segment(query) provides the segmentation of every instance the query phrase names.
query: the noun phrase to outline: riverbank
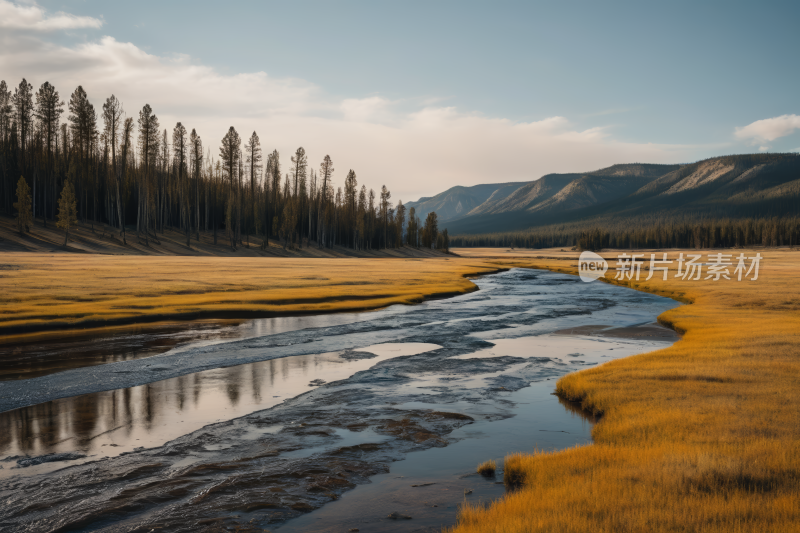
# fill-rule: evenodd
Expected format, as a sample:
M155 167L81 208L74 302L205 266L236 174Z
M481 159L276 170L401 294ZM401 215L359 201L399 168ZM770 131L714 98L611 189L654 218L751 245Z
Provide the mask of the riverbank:
M100 328L178 320L249 318L376 309L395 304L417 303L425 299L457 295L475 290L476 286L466 278L498 271L499 265L480 260L443 257L425 259L379 258L309 258L187 257L183 256L141 257L81 254L59 254L16 253L5 255L0 266L0 291L5 296L0 303L0 344L19 343L27 340L57 337Z
M558 395L580 403L584 409L603 417L592 433L594 444L564 451L507 457L506 472L513 471L525 481L523 487L488 506L466 506L453 532L688 531L796 531L800 518L800 330L800 253L794 250L723 250L748 256L763 255L758 280L685 281L675 278L677 263L671 264L668 279L635 280L615 283L692 303L663 313L658 319L684 334L681 340L667 349L612 361L599 367L567 375L557 382ZM529 260L534 267L577 274L577 252L461 249L457 253L487 260L498 256L515 261ZM612 278L617 252L601 253L610 261Z

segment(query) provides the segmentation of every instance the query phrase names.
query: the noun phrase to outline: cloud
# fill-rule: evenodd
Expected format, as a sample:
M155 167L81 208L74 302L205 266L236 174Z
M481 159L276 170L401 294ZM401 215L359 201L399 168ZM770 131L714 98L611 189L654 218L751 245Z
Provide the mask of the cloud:
M392 102L384 98L376 96L365 98L351 98L345 99L341 102L340 107L345 119L360 122L377 121L389 118Z
M766 152L771 148L768 146L761 146L758 148L759 152Z
M316 168L327 153L333 157L337 187L351 167L357 172L359 182L376 189L386 183L394 199L411 200L437 193L455 185L532 180L548 173L585 171L625 162L672 163L697 159L700 147L628 142L615 139L608 127L576 128L566 117L554 116L526 123L469 112L430 101L415 107L407 101L393 101L377 95L361 98L336 98L315 84L302 79L273 77L264 72L224 74L182 55L167 58L150 54L133 44L121 42L108 35L96 41L68 46L51 43L39 33L25 31L13 36L0 31L0 63L10 85L24 77L36 87L46 80L55 85L65 101L78 84L83 86L98 111L107 97L114 93L124 104L127 115L136 117L144 103L150 104L163 127L171 131L177 121L197 130L213 157L218 157L220 141L232 124L244 139L257 130L263 149L280 151L284 170L288 170L290 154L301 144L307 151L312 168Z
M775 139L789 135L800 128L800 116L794 114L790 115L786 114L781 116L756 121L746 126L735 128L735 137L741 140L749 140L755 143L763 141L774 141Z
M84 16L77 16L61 12L50 15L37 5L22 6L4 0L0 0L0 28L24 30L45 31L85 28L100 28L104 22L96 18Z

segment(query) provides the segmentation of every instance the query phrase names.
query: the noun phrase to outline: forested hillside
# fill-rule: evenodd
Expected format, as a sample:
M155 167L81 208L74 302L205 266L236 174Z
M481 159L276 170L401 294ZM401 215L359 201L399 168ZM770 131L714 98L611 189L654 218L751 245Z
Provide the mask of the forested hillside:
M591 232L604 235L602 241L619 247L650 246L696 246L767 244L794 244L798 242L796 219L800 214L800 154L752 154L719 157L673 168L659 176L657 171L648 174L615 176L606 169L585 174L549 175L522 187L492 208L475 209L470 215L447 223L451 235L457 235L453 245L476 245L559 246L576 245L582 236Z
M27 234L35 219L45 228L55 226L62 232L65 247L79 223L93 230L96 225L115 228L115 237L126 247L131 239L138 245L158 244L168 229L181 232L187 249L200 242L202 232L210 233L211 245L238 249L256 235L266 249L270 238L278 239L284 248L341 246L361 251L394 248L404 246L447 249L447 232L439 232L436 212L428 210L421 221L413 207L407 210L402 201L392 204L390 191L383 185L378 192L358 183L355 170L349 169L341 185L336 185L333 160L326 155L316 171L301 146L286 161L275 149L264 154L256 131L243 139L232 125L221 140L204 141L199 132L179 122L168 128L161 124L154 109L146 104L129 117L117 97L109 95L97 110L82 86L76 87L65 104L55 87L45 81L37 91L24 79L12 91L4 81L0 81L0 211L15 219L18 233Z

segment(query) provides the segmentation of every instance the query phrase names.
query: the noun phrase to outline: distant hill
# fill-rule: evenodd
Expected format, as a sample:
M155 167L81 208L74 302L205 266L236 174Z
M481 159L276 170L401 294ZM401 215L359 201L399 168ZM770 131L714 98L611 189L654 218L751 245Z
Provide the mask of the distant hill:
M440 222L462 217L478 206L489 200L499 201L505 198L526 182L513 182L515 183L482 184L469 187L455 186L433 197L424 197L406 204L406 208L414 207L418 217L424 221L428 213L435 211Z
M730 217L734 218L797 215L800 211L800 154L753 154L718 157L686 165L623 164L585 173L567 174L550 174L530 183L523 184L502 198L489 198L462 216L444 218L450 235L517 231L545 225L584 221L590 224L601 220L655 216Z
M596 171L580 174L548 174L539 179L525 184L503 199L490 199L468 213L468 215L482 215L521 211L535 212L554 207L565 209L573 209L596 204L630 193L652 180L677 169L680 165L629 164L617 165Z

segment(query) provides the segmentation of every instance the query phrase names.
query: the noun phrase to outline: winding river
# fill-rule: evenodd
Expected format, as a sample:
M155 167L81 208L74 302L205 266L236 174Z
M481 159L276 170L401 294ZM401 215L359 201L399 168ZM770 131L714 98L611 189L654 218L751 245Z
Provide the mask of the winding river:
M602 283L583 283L577 277L542 271L516 269L478 279L479 291L452 298L368 312L255 320L237 324L201 323L188 328L132 333L91 341L28 347L0 354L9 364L0 369L0 524L2 531L213 531L233 528L239 531L434 531L455 521L458 505L465 500L487 501L503 495L502 470L495 479L475 475L475 465L487 459L501 460L509 452L555 449L590 443L592 419L552 394L557 377L613 359L666 347L677 337L654 323L659 314L679 304L671 300Z

